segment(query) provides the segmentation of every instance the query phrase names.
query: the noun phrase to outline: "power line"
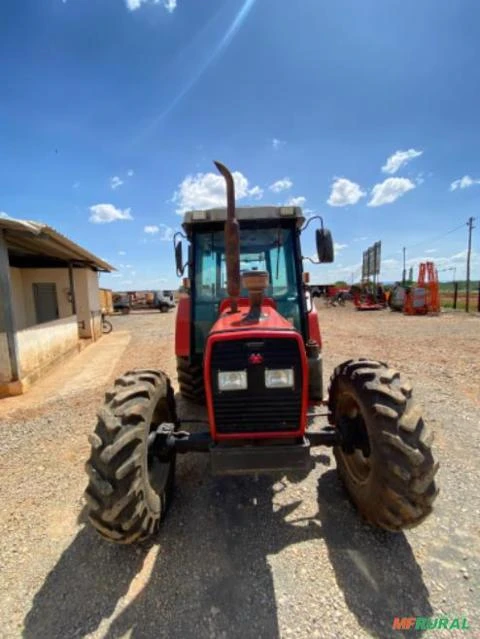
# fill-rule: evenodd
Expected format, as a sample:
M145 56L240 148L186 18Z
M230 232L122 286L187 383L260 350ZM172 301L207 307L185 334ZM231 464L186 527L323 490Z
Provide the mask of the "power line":
M417 247L427 243L432 243L437 241L465 227L465 223L462 224L444 233L433 238L421 241L415 244L408 246L404 246L402 250L403 251L404 265L406 261L406 251ZM389 254L383 259L387 259L394 258L398 254L398 250L397 252Z
M462 224L455 228L432 239L422 241L408 247L406 248L410 249L415 248L423 244L437 241L465 227L465 223L462 223Z

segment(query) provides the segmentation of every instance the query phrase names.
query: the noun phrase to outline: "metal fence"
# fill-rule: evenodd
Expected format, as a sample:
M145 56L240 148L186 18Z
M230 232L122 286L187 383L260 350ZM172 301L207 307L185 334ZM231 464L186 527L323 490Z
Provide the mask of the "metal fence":
M467 290L465 282L452 282L452 284L447 287L441 287L440 294L441 306L445 308L452 308L458 310L467 310L467 306L469 311L475 311L480 312L480 281L474 281L470 282L469 301L468 306L467 304Z

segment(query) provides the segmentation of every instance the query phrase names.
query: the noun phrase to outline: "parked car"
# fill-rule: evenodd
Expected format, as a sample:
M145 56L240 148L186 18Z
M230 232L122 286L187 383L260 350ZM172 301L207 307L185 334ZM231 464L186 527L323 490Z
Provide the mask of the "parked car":
M150 310L158 309L161 312L167 312L175 307L175 303L172 295L167 291L136 291L120 292L113 295L113 307L114 311L126 314L131 311Z
M124 314L129 313L131 309L130 300L128 295L113 295L113 308L114 312L120 312Z
M175 302L170 298L165 296L160 292L155 293L155 307L159 309L159 311L163 313L175 308Z

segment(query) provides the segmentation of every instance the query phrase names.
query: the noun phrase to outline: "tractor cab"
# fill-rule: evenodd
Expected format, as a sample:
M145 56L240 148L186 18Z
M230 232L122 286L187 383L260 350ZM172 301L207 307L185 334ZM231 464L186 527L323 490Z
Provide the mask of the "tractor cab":
M186 234L177 233L174 239L177 273L180 277L187 268L188 276L185 280L184 295L180 302L177 315L176 338L177 367L181 393L189 399L198 403L206 403L205 389L210 373L204 367L207 344L212 332L218 329L217 323L222 320L229 339L244 328L246 319L251 327L253 315L251 282L257 287L258 307L255 319L255 328L264 332L271 328L278 329L280 324L294 332L309 371L307 397L312 403L323 400L321 342L317 313L313 304L307 304L304 282L300 234L315 217L306 223L300 207L291 206L279 207L271 206L236 208L232 193L225 208L186 212L183 225ZM323 228L323 221L319 218L322 224L316 235L318 263L333 261L333 244L330 232ZM180 236L189 241L188 258L185 264ZM241 310L239 317L233 317L230 328L225 328L230 315L237 311L239 305ZM261 311L262 303L268 310ZM230 187L233 192L233 179Z
M235 209L240 229L240 253L239 258L240 280L240 299L248 299L249 293L242 285L244 274L251 271L267 272L268 283L264 292L265 298L271 300L278 312L307 339L305 295L303 289L299 233L304 220L299 207L253 207ZM221 304L228 297L227 284L227 270L224 227L227 216L226 209L214 209L207 211L193 211L185 215L184 227L191 244L189 253L190 257L188 268L191 303L191 353L198 356L203 354L207 337L218 316Z

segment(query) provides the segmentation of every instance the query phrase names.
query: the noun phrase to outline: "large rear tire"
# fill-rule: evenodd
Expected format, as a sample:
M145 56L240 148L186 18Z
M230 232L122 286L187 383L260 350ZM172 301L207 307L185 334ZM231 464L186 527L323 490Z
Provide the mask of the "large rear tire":
M438 492L434 479L439 466L434 461L431 448L434 436L432 431L424 422L419 410L413 402L411 385L401 382L399 373L383 363L359 359L349 361L337 367L332 377L329 392L329 409L331 413L331 421L340 431L344 444L333 448L338 472L353 502L367 521L381 528L394 532L416 526L429 515Z
M104 406L100 409L95 430L90 437L91 455L86 467L89 480L85 495L89 511L88 516L91 523L103 537L110 541L124 544L142 540L156 532L169 506L172 497L175 465L175 453L171 452L159 458L149 453L148 440L149 433L162 423L177 424L173 391L168 377L162 372L151 370L129 371L116 381L113 390L106 393Z
M205 391L203 373L203 369L201 365L191 364L188 358L182 357L177 357L177 370L180 394L190 401L201 405L205 404Z

